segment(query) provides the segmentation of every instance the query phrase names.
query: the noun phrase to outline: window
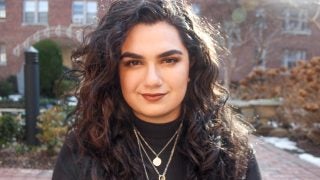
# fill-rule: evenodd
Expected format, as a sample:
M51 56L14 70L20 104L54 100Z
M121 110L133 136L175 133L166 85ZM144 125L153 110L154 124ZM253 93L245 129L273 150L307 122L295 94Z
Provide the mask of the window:
M299 60L306 60L306 51L304 50L290 50L286 49L284 52L283 61L285 67L290 68L294 67Z
M0 0L0 19L5 18L6 18L6 11L5 4L4 0Z
M73 23L78 24L94 24L96 23L97 7L97 2L95 1L90 1L84 0L82 1L74 1L73 4L73 14L72 19Z
M308 25L308 14L307 10L290 10L288 9L284 11L284 18L283 27L283 31L287 33L298 34L310 34L311 32Z
M47 24L48 22L48 1L46 0L25 0L24 3L24 23L29 24Z
M0 66L4 66L7 65L6 51L5 46L4 44L0 44Z

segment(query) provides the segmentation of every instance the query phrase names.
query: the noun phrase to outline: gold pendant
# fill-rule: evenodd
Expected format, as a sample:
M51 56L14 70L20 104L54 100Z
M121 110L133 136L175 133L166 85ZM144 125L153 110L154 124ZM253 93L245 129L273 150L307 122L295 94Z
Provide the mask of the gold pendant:
M159 175L159 180L166 180L165 175Z
M155 157L152 162L154 162L152 163L156 166L160 166L162 161L161 160L159 157ZM159 178L160 178L160 177L159 176Z

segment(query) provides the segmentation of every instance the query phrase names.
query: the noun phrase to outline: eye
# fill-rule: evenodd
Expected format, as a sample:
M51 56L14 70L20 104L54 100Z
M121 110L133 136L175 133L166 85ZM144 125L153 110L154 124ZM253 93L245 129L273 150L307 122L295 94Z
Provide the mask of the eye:
M130 67L140 65L143 63L139 60L127 60L129 61L125 61L124 64L125 66Z
M170 57L172 58L166 58L162 60L163 63L172 64L177 63L178 62L178 58L174 58Z

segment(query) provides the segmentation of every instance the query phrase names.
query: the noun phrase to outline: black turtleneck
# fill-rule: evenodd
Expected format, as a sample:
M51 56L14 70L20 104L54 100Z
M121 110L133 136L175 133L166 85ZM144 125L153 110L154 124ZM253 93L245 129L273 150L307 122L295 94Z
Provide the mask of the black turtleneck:
M149 123L136 118L135 117L134 122L135 126L147 142L156 153L160 152L161 150L175 133L178 129L181 122L181 118L176 120L168 123L160 124ZM166 174L166 179L171 180L186 179L187 169L187 162L181 153L180 154L177 145ZM161 154L158 156L163 160L160 166L156 167L161 175L163 173L169 158L171 151L173 147L175 138L174 138ZM148 166L148 175L150 180L158 180L158 175L147 158L142 150L142 152L146 166ZM155 155L143 144L151 160L155 159Z
M78 151L79 147L77 145L75 138L73 133L72 137L69 137L69 143L66 141L60 152L53 173L52 180L66 180L91 179L89 173L91 168L90 163L93 159L88 156L81 159L79 163L79 156ZM150 123L134 118L133 122L134 125L145 139L154 150L155 152L159 152L162 148L174 134L177 130L181 122L181 118L176 120L168 123L160 124L156 124ZM171 162L169 165L166 175L166 180L182 180L186 179L188 162L189 161L180 151L178 146L177 146ZM260 180L261 178L257 162L254 156L250 159L247 172L247 176L246 180ZM164 151L160 155L162 162L158 168L160 173L162 174L169 157L174 141L172 141ZM147 172L150 180L158 180L158 176L148 160L144 154L144 161L147 168ZM155 157L149 150L147 152L151 159ZM140 170L144 173L143 169ZM147 151L147 147L145 146L145 147Z

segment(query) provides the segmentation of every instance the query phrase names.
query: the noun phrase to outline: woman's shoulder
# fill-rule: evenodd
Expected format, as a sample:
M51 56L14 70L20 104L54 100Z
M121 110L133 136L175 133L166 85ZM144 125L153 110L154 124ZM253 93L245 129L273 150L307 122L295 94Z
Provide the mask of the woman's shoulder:
M78 178L82 176L79 176L81 172L86 172L85 168L86 169L88 169L88 167L90 160L91 159L86 156L81 154L79 150L79 145L77 142L77 138L75 132L71 132L66 135L65 141L61 149L56 162L54 169L53 176L53 180L57 179L55 180L74 179L80 179Z
M75 131L72 131L68 132L68 133L65 138L64 146L65 147L61 149L64 150L62 149L66 148L72 151L77 151L75 150L79 149L79 144L78 144L76 135Z
M261 176L259 167L254 151L251 151L251 153L249 155L247 170L246 175L246 179L249 180L261 180Z

